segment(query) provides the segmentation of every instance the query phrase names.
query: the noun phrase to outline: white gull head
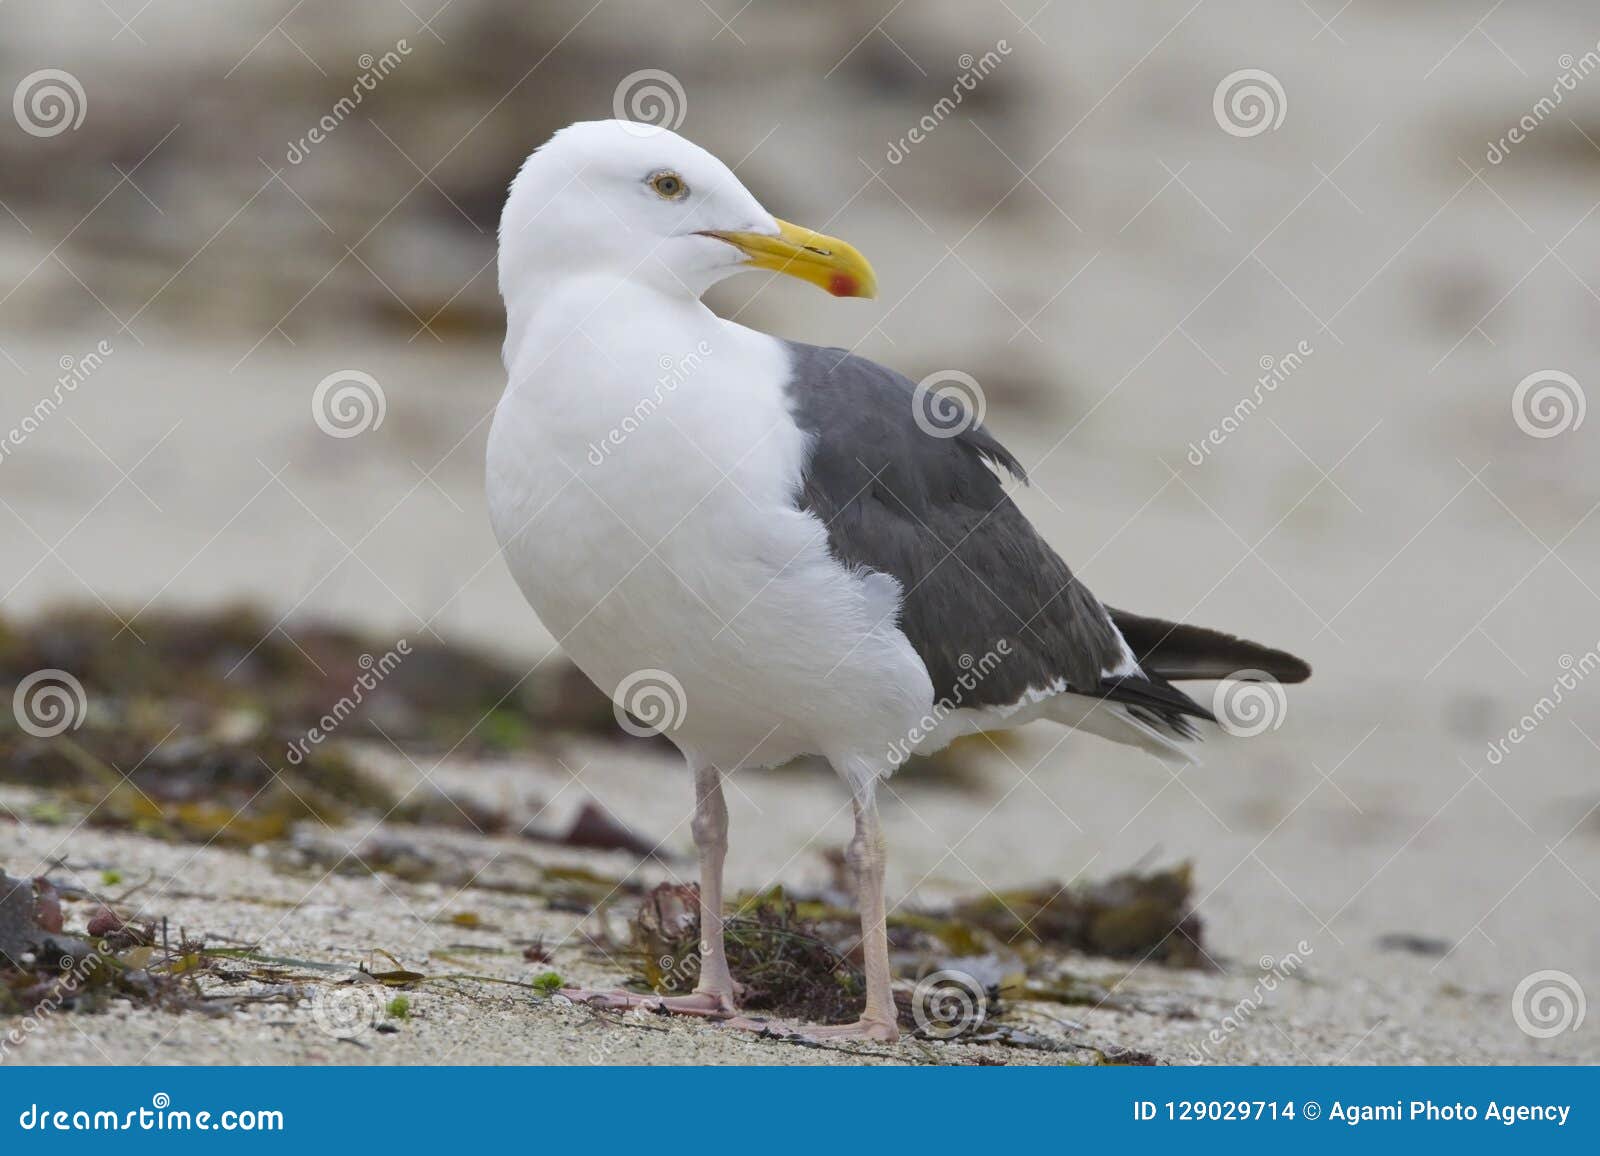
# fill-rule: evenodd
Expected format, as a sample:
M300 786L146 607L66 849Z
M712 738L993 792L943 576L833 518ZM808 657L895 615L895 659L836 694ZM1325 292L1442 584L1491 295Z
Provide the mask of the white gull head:
M840 296L871 296L876 288L871 268L854 248L843 242L779 220L768 212L721 160L670 130L611 120L578 123L561 130L528 158L512 183L500 225L499 286L512 314L562 279L593 275L650 285L667 293L697 298L715 283L743 269L766 269L799 277Z

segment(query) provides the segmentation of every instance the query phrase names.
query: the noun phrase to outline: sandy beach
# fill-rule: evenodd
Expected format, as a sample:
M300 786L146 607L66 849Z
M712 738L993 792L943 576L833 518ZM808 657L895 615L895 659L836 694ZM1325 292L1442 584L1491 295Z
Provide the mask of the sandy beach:
M672 753L574 732L485 756L472 729L417 748L364 728L337 740L399 792L442 782L559 830L590 799L666 853L659 859L388 821L364 812L247 849L60 821L50 787L0 781L0 869L75 881L184 932L271 958L272 979L201 979L206 992L261 997L216 1016L133 1006L53 1016L7 1052L23 1063L1103 1063L1600 1063L1600 1013L1529 1032L1530 983L1551 972L1580 1000L1600 992L1600 701L1586 676L1600 661L1600 433L1580 416L1595 368L1599 82L1591 79L1499 163L1485 153L1594 41L1581 5L1478 19L1433 2L1398 13L1215 12L1162 3L1110 29L1054 4L1025 32L1008 16L908 12L885 25L924 77L875 35L828 84L821 74L880 14L813 47L819 65L751 98L751 78L683 68L692 103L683 130L732 160L769 201L857 243L874 261L884 292L871 306L757 280L718 288L712 304L756 328L854 349L915 377L958 367L982 383L989 425L1030 471L1013 496L1095 592L1111 604L1240 632L1305 654L1316 675L1288 692L1264 734L1208 738L1199 765L1177 773L1141 753L1047 727L961 745L930 772L911 765L884 792L890 907L912 912L971 895L1189 862L1207 962L1199 969L1065 952L1060 967L1094 994L1076 1003L1007 1000L1008 1040L806 1046L697 1023L562 1007L528 986L540 973L609 986L631 973L595 936L657 882L693 882L689 781ZM124 187L85 231L169 239L100 263L57 241L103 190L67 207L4 190L26 232L0 217L1 430L17 427L65 373L83 375L0 461L0 615L14 623L72 604L123 618L251 604L291 640L310 623L340 623L383 641L439 640L485 648L518 672L562 664L500 561L483 507L483 439L504 378L492 325L493 275L465 147L439 175L479 226L459 217L364 124L351 122L290 178L337 244L274 182L190 265L185 260L267 174L200 195L175 178L152 182L159 218ZM731 788L730 889L825 891L850 825L844 790L824 769L740 773ZM988 99L948 120L896 164L883 153L949 84L954 59L1004 35L1011 45ZM1282 80L1288 110L1280 128L1247 137L1220 128L1211 97L1225 74L1258 65ZM353 438L329 437L313 418L312 388L351 369L381 384L384 418ZM393 835L428 851L449 882L328 870L342 850ZM363 251L382 272L426 268L394 300L343 253L390 201L415 197L461 234L398 213ZM367 218L335 193L334 146L362 134L386 194ZM577 31L551 65L582 74L629 18L619 3ZM551 870L629 883L599 916L550 901ZM432 165L493 101L473 96L460 116L413 124L406 147ZM469 141L537 143L548 131L522 90ZM1528 379L1579 385L1553 435L1516 399ZM228 84L263 84L305 65L275 41ZM348 1039L328 1031L328 991L374 1010ZM564 99L607 116L621 64ZM756 45L774 43L786 18L757 6L736 25ZM360 965L426 976L402 992L348 982ZM145 69L119 46L72 67ZM384 300L385 322L347 320L360 293ZM467 45L479 6L463 4L445 40ZM281 150L282 113L243 152ZM434 77L449 49L429 42L415 75ZM414 32L373 15L367 41ZM113 99L91 86L88 134ZM894 90L857 117L848 94Z

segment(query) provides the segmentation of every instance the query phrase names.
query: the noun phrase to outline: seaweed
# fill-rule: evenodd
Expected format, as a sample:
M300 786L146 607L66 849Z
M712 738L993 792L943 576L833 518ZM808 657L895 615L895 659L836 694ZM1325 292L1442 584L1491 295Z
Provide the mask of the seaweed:
M82 933L68 932L63 897L80 893L45 878L15 879L0 871L0 1015L28 1015L34 1025L59 1012L102 1010L111 999L124 999L141 1006L180 1010L195 1008L214 1011L216 1005L195 987L192 974L200 965L197 945L183 938L175 950L158 946L153 924L139 924L105 906L98 907Z
M599 803L591 799L585 801L574 818L567 832L558 840L562 845L578 848L601 850L624 850L643 858L664 858L657 844L639 836L627 828Z
M542 664L533 677L483 652L433 641L385 640L317 622L289 628L249 609L233 608L207 614L141 616L133 627L101 610L64 610L21 626L0 619L0 687L52 671L80 692L64 727L0 726L0 781L50 793L29 803L28 822L130 830L162 839L247 847L284 840L303 819L335 827L358 813L411 824L654 856L655 843L629 831L596 804L587 804L565 832L531 831L518 815L434 788L399 794L346 756L349 740L383 738L403 749L454 751L468 757L486 752L539 749L561 734L580 732L636 742L617 727L611 703L569 664Z
M1187 864L1146 874L1127 873L1072 889L1051 885L958 901L945 909L891 912L888 929L893 960L903 980L916 981L927 970L974 968L990 971L998 981L989 984L990 1020L1001 1013L1003 999L1147 1010L1130 998L1117 998L1104 986L1063 974L1058 964L1063 950L1119 958L1151 958L1176 966L1197 966L1203 959L1200 922L1192 910ZM854 1018L863 990L862 977L852 961L859 951L859 918L854 912L817 897L797 900L777 889L738 898L723 925L730 970L745 990L741 1006L823 1023ZM696 885L663 883L646 894L631 924L631 947L639 969L634 985L661 994L691 991L699 976L699 891ZM904 1025L913 1026L908 993L898 993ZM1002 977L993 961L1014 959L1016 968ZM1049 980L1029 975L1029 962L1047 967ZM929 958L941 961L936 969L925 966Z
M861 974L779 888L746 898L724 924L724 937L730 971L745 990L740 1004L746 1008L819 1023L846 1022L855 1018L864 989ZM647 894L632 924L632 944L643 974L635 982L659 994L687 993L697 984L700 966L699 886L662 883Z
M254 608L238 605L207 613L143 613L130 620L99 608L64 608L24 624L0 622L0 682L15 683L38 669L69 670L97 704L180 704L192 721L228 719L236 727L261 729L286 742L307 733L343 698L357 699L343 725L375 719L396 742L453 747L470 731L464 750L519 749L538 736L561 730L625 736L616 724L611 702L568 663L546 664L533 676L486 652L439 641L379 638L320 621L287 625ZM375 671L382 673L359 696L350 692Z
M1009 946L1030 942L1118 959L1149 959L1175 966L1196 967L1206 964L1202 923L1192 904L1191 865L1183 863L1168 869L1145 873L1131 872L1075 887L1046 884L1037 887L996 892L956 904L951 913L958 922L987 932Z
M58 822L78 818L92 826L133 830L162 839L243 846L284 838L294 823L309 818L332 826L357 811L386 810L393 805L392 796L333 750L317 750L301 767L275 766L267 760L283 753L260 740L243 743L217 742L204 737L163 741L161 734L135 727L89 727L47 739L0 735L0 780L53 791L62 800L82 808L79 817L63 812Z

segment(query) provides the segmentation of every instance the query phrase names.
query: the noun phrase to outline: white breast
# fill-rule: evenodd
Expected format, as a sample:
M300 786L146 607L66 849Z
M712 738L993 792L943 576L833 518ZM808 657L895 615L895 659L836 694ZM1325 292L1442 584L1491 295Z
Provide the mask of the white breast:
M698 303L662 295L643 286L597 280L570 283L515 328L507 344L508 384L488 440L487 489L492 522L512 572L540 618L578 665L609 695L638 670L664 670L683 691L668 732L690 759L722 766L775 764L801 753L819 753L864 775L885 770L933 701L927 671L897 626L899 584L883 574L852 575L831 558L822 524L795 506L807 446L784 401L789 364L779 341L720 319Z

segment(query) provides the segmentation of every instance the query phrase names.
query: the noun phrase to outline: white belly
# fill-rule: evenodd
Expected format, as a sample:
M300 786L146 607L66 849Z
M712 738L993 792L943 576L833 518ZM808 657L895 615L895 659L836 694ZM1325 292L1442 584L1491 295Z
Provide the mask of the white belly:
M831 558L821 522L795 508L805 439L788 414L780 388L787 369L780 344L763 335L723 322L701 309L699 339L683 344L681 318L654 341L637 324L589 340L564 344L558 352L530 338L523 345L541 351L532 361L513 355L512 385L497 412L489 440L488 493L492 521L512 572L540 618L576 663L609 695L642 670L664 671L683 693L668 705L669 734L690 759L724 767L774 764L808 751L861 767L893 761L893 752L933 702L927 672L897 625L899 585L885 575L852 575Z

